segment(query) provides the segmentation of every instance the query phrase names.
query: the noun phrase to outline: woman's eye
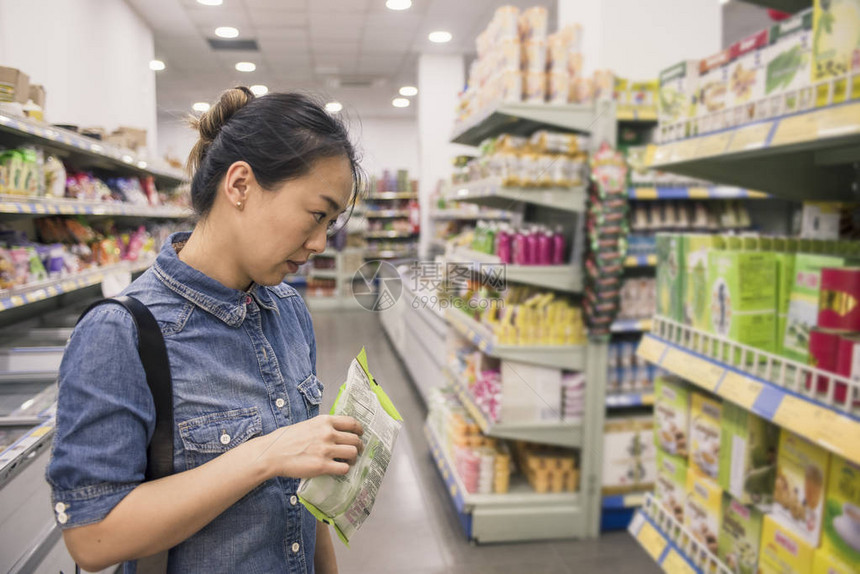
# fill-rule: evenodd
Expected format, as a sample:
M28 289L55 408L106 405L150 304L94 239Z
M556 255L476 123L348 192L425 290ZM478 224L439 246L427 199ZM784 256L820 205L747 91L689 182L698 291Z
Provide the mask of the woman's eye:
M337 219L333 219L329 221L327 225L327 230L330 231L334 229L337 223Z
M313 215L317 223L322 223L326 216L326 213L322 212L314 212Z

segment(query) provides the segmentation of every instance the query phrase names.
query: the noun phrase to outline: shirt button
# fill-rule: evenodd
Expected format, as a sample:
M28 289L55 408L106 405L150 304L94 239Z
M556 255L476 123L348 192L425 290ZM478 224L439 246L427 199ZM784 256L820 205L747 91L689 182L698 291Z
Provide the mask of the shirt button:
M61 513L58 513L57 519L60 524L66 524L68 520L68 515L63 512L59 512ZM293 545L296 546L298 545Z
M283 398L278 398L275 402L276 407L279 408L279 409L284 407L285 403L285 402Z
M58 502L55 506L55 511L58 513L64 513L67 507L64 503L60 502Z
M245 299L245 304L247 305L251 304L252 300L251 296L246 296Z
M230 435L225 432L220 437L220 441L223 445L227 445L231 440L231 439Z
M298 501L297 496L293 495L290 498L290 504L294 506L296 505Z
M292 548L293 553L298 553L300 546L298 542L294 542L292 545L291 550Z

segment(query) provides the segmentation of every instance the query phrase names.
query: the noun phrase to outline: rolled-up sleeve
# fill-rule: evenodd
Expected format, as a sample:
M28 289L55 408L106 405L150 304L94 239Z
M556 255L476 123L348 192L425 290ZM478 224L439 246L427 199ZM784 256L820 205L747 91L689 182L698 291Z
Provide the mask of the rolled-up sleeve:
M106 304L95 309L86 316L73 332L61 363L59 375L59 393L55 436L46 477L52 489L52 503L57 521L62 529L100 522L130 492L143 481L147 460L147 445L154 429L155 419L154 405L137 348L137 334L133 320L126 310L118 305Z

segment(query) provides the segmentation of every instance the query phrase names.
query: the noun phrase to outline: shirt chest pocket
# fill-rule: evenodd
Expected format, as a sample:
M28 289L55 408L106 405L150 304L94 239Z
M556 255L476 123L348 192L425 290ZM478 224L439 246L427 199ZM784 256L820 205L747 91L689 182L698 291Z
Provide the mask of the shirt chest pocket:
M311 374L303 382L298 385L298 389L304 400L307 412L307 418L311 418L318 415L323 393L324 385L315 375Z
M186 470L199 466L256 436L260 435L262 431L262 421L257 407L246 408L208 414L181 422L178 426L185 452Z

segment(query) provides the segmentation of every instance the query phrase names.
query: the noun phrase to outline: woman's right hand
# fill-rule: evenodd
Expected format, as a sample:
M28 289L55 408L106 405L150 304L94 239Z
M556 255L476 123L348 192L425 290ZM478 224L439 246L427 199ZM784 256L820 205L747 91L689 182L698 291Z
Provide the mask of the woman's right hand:
M342 475L348 472L350 465L354 463L362 447L360 435L364 432L361 425L354 417L333 415L321 415L280 429L253 440L259 441L261 450L260 457L265 467L267 477L282 476L296 478L309 478L321 475Z

